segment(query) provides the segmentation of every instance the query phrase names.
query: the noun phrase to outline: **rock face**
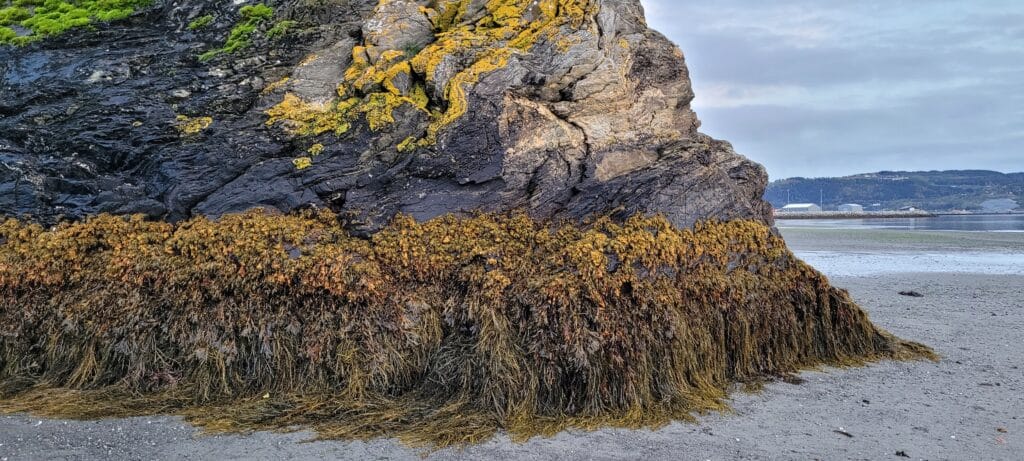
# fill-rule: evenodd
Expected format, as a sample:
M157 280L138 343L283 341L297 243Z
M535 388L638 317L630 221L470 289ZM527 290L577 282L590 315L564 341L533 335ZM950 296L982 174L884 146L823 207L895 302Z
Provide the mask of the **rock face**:
M245 20L231 1L157 1L126 19L66 33L20 47L0 46L0 213L49 221L104 212L139 213L174 221L197 215L215 216L259 207L288 211L305 207L328 207L346 218L353 231L373 232L400 212L422 220L453 212L525 210L538 219L578 219L605 214L663 213L679 227L707 218L771 220L770 207L761 198L767 181L764 169L735 153L729 144L698 133L699 120L689 106L693 96L683 53L663 36L647 28L639 0L491 0L428 1L390 0L273 1L274 18L256 23L247 45L204 61L198 56L225 43L225 38ZM207 26L196 21L212 15Z
M48 1L32 10L0 10L0 170L0 213L33 219L0 219L0 412L83 418L172 412L220 430L317 430L319 438L390 438L442 447L483 441L502 430L521 440L571 427L652 427L724 407L728 389L822 365L857 365L880 359L935 358L930 349L878 330L848 296L791 254L771 227L764 169L736 154L728 144L700 134L683 53L646 26L638 0L285 0L262 4L201 0ZM43 223L98 214L95 218L44 228ZM274 209L292 214L238 213L252 208Z

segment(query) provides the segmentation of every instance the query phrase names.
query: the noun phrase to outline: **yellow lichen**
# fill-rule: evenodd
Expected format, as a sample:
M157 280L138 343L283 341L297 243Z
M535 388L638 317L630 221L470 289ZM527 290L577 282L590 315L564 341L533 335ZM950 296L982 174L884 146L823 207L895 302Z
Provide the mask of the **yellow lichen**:
M312 159L308 157L301 157L293 160L293 164L297 170L303 170L312 167Z
M433 22L435 29L440 32L447 32L458 24L466 12L471 0L448 0L443 2L439 7L440 9Z
M401 153L407 153L415 150L418 146L416 137L408 137L396 146L396 150Z
M426 139L430 143L434 143L440 131L463 116L468 110L468 101L465 93L466 85L477 83L482 75L507 66L508 59L512 52L507 49L496 49L490 57L479 60L466 70L457 74L452 78L447 87L446 96L448 103L448 109L439 117L435 117L428 128Z
M373 92L379 88L383 83L387 75L376 66L369 66L361 69L354 79L350 81L351 86L350 89L352 94ZM346 72L346 76L356 68L352 67Z
M366 45L355 46L352 51L352 61L337 89L340 98L355 102L354 106L338 107L345 113L332 119L330 107L317 107L297 100L287 94L280 105L268 111L270 124L281 122L294 133L317 134L328 131L333 122L345 127L336 133L347 132L354 113L365 115L369 129L376 131L384 129L395 122L393 111L407 102L430 116L430 121L416 145L421 147L435 144L441 132L465 115L470 109L466 91L488 73L504 68L515 55L529 52L541 40L558 40L554 43L564 52L579 42L562 35L564 26L570 31L581 28L587 18L597 10L593 0L490 0L484 5L485 10L478 20L465 17L472 0L447 0L434 3L433 8L421 7L420 12L430 18L435 28L435 40L420 50L381 50L369 53ZM432 100L426 92L426 85L440 85L435 72L446 59L468 64L445 81L439 100ZM413 85L407 95L395 83L397 78L407 78ZM406 151L413 143L406 143Z
M325 146L320 143L316 143L307 149L307 152L312 156L317 156L323 153Z
M375 93L368 96L363 103L359 105L359 111L365 114L369 128L373 131L378 131L394 123L393 111L405 103L409 102L407 98L403 98L390 93Z
M286 76L268 85L263 89L261 93L265 95L273 92L284 87L290 81L290 77Z
M395 62L407 56L404 50L387 50L382 53L378 59L381 65L385 66Z
M412 70L410 64L404 61L391 66L384 74L383 84L386 90L391 93L398 96L403 96L402 91L395 86L394 80L403 75L408 78L411 79Z
M266 123L269 127L281 121L287 131L297 135L318 135L328 132L333 132L337 135L345 134L350 127L350 109L356 104L350 100L331 104L322 104L308 103L292 93L286 93L282 102L267 111L268 119Z
M425 89L422 84L416 84L413 88L409 98L415 106L419 108L424 111L429 112L428 107L430 101Z
M185 136L190 136L195 135L209 128L213 124L213 119L207 116L199 117L190 117L183 115L178 115L176 118L177 123L176 127L181 134Z
M344 76L344 80L347 82L353 82L362 77L367 68L370 67L369 57L368 57L365 46L355 46L352 51L352 61Z

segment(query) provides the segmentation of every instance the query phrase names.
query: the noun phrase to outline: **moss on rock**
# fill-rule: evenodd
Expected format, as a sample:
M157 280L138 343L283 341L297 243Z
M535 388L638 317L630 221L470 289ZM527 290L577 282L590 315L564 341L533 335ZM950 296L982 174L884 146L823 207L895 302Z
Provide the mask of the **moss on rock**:
M272 27L267 31L266 36L269 39L276 39L284 36L288 34L298 23L297 21L289 20L284 20L278 22Z
M223 54L231 54L249 47L252 36L258 29L260 25L272 19L274 12L273 8L261 3L243 6L239 10L240 20L231 30L224 44L221 48L210 50L204 53L199 56L200 61L207 61Z
M0 27L0 43L7 43L15 39L18 35L14 30L9 27Z
M0 44L24 45L47 37L59 35L69 30L89 26L97 22L110 22L126 18L138 9L150 5L150 0L3 0L6 6L0 10L0 25L7 31L0 31ZM19 35L10 26L16 25L28 31L28 34Z
M187 25L188 29L193 31L205 29L207 27L215 20L215 16L211 14L208 14L203 16L199 17L192 21Z

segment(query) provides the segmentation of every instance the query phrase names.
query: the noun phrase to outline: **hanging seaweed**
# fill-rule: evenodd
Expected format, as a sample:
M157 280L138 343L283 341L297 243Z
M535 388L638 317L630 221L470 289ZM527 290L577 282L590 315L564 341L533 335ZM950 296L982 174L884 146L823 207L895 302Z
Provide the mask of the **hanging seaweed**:
M860 365L873 360L935 358L926 346L900 340L874 326L844 291L830 287L825 277L794 257L770 228L756 222L709 222L679 230L660 217L635 217L621 224L603 218L589 225L544 226L523 215L482 215L466 218L446 217L419 224L404 216L370 239L350 238L327 211L288 216L251 212L214 221L200 217L177 225L106 215L48 230L11 219L0 225L0 411L78 418L174 413L212 431L310 427L326 438L397 437L408 443L444 446L482 441L503 429L519 440L572 427L651 427L725 407L726 392L736 383L753 384L811 367Z

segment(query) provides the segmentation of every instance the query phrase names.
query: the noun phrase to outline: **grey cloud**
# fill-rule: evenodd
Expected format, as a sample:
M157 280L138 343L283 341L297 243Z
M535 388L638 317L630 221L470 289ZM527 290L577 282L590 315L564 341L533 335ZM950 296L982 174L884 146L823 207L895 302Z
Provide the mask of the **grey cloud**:
M734 142L739 150L767 166L772 177L840 175L883 169L933 169L982 168L1010 171L1024 171L1024 97L1019 89L1024 87L1024 2L994 0L971 2L944 0L891 1L781 0L768 3L751 0L717 1L713 5L652 0L644 2L656 12L649 22L683 47L699 99L694 103L708 133ZM779 97L763 97L776 90Z

